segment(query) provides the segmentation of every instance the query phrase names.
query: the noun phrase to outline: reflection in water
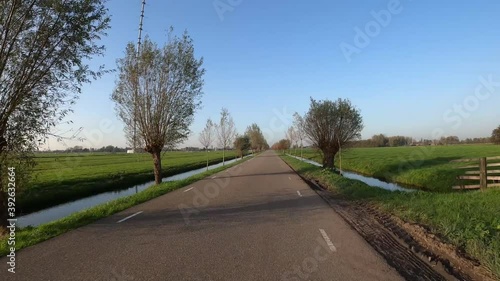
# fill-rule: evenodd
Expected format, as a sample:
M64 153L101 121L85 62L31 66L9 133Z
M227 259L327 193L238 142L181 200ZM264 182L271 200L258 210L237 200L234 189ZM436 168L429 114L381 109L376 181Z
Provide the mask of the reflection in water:
M381 188L392 191L405 191L410 192L415 190L402 187L400 185L392 183L385 182L378 179L361 175L353 172L349 172L343 171L342 174L344 177L361 181L367 184L368 185ZM322 165L314 161L307 159L291 155L287 155L292 157L310 164L321 167Z
M146 183L133 186L129 188L121 190L102 193L70 202L62 204L23 216L18 217L17 225L20 227L32 226L36 226L63 218L76 212L96 206L116 199L132 195L142 191L154 185L154 180ZM163 182L174 181L185 179L197 174L204 173L207 169L207 167L202 168L171 176L162 179ZM222 166L222 162L220 163L209 166L208 169L211 170ZM232 159L234 160L225 161L225 164L232 164L240 159Z

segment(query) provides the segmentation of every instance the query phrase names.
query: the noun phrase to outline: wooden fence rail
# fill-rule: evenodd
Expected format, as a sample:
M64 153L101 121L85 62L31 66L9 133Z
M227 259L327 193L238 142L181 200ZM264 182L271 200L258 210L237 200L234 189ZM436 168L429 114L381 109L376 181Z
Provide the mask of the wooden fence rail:
M465 171L465 175L458 176L457 179L460 180L460 185L451 187L454 189L483 189L493 187L500 187L500 170L487 169L490 167L499 167L500 163L488 163L488 161L495 160L500 160L500 155L495 157L488 157L468 159L461 159L450 161L455 163L478 162L478 164L465 166L458 168L465 169L471 169L475 168L480 170L469 171ZM470 181L473 180L478 180L480 184L465 184L464 180L465 181Z

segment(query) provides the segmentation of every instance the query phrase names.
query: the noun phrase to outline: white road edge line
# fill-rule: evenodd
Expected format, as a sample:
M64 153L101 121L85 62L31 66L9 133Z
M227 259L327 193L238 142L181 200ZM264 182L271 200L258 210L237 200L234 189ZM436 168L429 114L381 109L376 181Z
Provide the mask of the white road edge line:
M336 248L331 241L327 234L325 230L321 229L319 229L320 232L323 237L323 238L332 252L336 252L337 251Z
M193 189L195 187L191 187L187 189L183 192L187 192Z
M217 176L213 176L212 178L211 176L211 179L215 179L216 177Z
M139 212L133 214L123 219L118 221L117 223L120 223L129 219L142 213L143 213L143 211L139 211Z
M300 191L297 191L297 194L301 197L302 197L302 193L301 195Z

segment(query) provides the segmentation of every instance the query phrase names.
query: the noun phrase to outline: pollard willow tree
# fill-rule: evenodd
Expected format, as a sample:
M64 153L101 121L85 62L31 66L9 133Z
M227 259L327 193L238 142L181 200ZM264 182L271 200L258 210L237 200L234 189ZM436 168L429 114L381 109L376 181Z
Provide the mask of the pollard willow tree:
M195 59L193 41L185 31L181 37L173 35L173 29L170 29L168 42L161 48L147 37L137 53L136 46L132 43L127 44L125 57L118 60L119 77L111 99L115 101L118 115L125 124L126 131L131 132L135 122L138 136L144 144L144 150L152 155L154 167L154 174L156 185L162 182L161 164L161 152L166 147L173 147L187 139L190 132L189 127L193 120L195 111L199 108L202 93L204 69L202 68L203 58Z
M360 133L363 128L363 123L361 115L358 109L354 107L348 99L339 99L335 101L326 100L318 101L311 98L311 102L310 107L304 118L303 128L306 135L315 147L320 150L323 158L323 168L334 169L334 162L335 156L340 149L351 142L360 138Z
M28 180L33 164L33 153L41 142L51 133L51 129L63 119L71 110L70 106L74 103L81 90L82 85L106 73L102 67L92 70L87 63L95 56L104 54L104 46L97 44L109 26L110 19L103 0L74 1L54 0L50 1L36 0L2 0L0 4L0 174L0 232L5 231L7 211L7 167L14 167L16 188L19 193Z
M225 151L228 146L233 144L233 140L236 135L236 131L234 122L229 112L226 108L222 108L221 113L219 124L216 125L216 129L218 141L220 146L222 146L223 152L223 166L225 163Z

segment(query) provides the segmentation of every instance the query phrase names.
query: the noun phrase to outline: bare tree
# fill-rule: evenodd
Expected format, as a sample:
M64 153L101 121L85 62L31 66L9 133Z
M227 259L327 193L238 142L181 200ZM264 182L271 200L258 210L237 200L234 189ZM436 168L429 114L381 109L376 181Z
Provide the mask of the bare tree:
M293 122L294 126L296 129L296 135L298 140L300 144L300 153L301 151L300 157L303 157L303 151L304 141L306 137L306 135L304 129L304 119L297 113L296 113L292 116L294 116L294 120Z
M352 141L359 139L361 130L363 129L363 123L359 110L354 107L348 99L339 99L335 101L326 100L322 101L317 101L311 98L311 102L310 107L304 118L304 131L315 147L321 151L323 156L323 167L333 169L335 156L342 147Z
M298 141L296 134L296 131L294 127L292 126L290 126L285 133L287 141L288 140L289 140L290 146L290 148L293 148L294 144L297 145L297 141Z
M102 68L93 71L88 64L93 57L104 53L104 46L97 44L109 26L109 16L102 0L76 1L9 0L11 1L0 1L0 167L16 167L16 188L20 190L26 184L33 165L32 153L37 147L50 133L51 129L71 111L70 106L75 102L83 84L106 73ZM0 232L6 231L6 197L7 179L2 171L0 175Z
M211 119L209 118L206 123L206 125L204 129L200 132L199 139L200 142L203 146L206 151L207 159L207 171L208 169L209 161L208 154L208 150L211 145L212 145L214 138L214 125Z
M186 139L190 132L189 127L193 120L195 111L199 108L202 93L204 69L202 67L203 59L196 59L194 55L194 48L192 40L186 32L180 37L172 35L173 31L171 28L168 43L160 48L148 38L140 46L139 55L136 54L136 46L132 43L127 44L125 57L118 60L119 76L112 98L115 102L118 115L123 121L128 131L132 131L134 117L136 118L138 134L143 142L145 151L151 154L153 159L155 181L158 185L162 181L161 166L161 152L164 147L172 147Z
M220 122L216 126L216 130L219 144L223 149L223 166L225 163L225 151L228 146L231 145L236 134L236 131L233 119L229 112L226 108L222 108L221 113Z

